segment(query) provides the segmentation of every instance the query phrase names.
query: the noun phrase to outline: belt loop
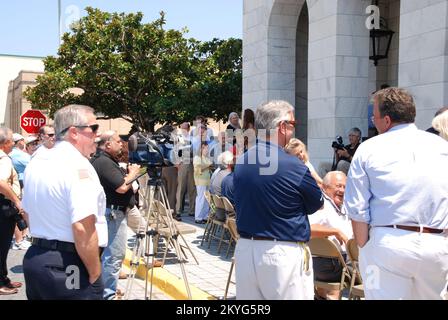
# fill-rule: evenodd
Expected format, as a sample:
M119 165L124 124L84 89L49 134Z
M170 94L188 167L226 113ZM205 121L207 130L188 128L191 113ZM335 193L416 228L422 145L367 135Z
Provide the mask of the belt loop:
M395 225L392 226L394 227L392 228L397 229L397 226Z
M420 230L419 233L423 233L423 229L424 229L423 225L420 224L419 227Z

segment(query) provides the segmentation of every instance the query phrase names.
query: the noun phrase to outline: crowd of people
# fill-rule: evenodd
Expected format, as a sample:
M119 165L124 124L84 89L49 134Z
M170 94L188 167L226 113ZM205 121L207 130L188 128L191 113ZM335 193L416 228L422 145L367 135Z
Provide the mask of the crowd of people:
M206 224L210 210L205 192L225 197L234 205L239 236L235 250L237 299L340 299L340 290L315 289L314 281L338 281L343 271L340 260L313 256L307 244L311 238L328 238L336 244L345 260L349 262L345 244L354 237L360 249L359 263L366 299L442 299L446 294L448 274L448 175L445 169L448 158L448 109L442 108L433 119L431 134L415 127L416 107L412 96L402 88L388 87L373 94L373 120L379 135L361 143L362 133L357 127L349 131L349 144L335 146L335 167L321 178L312 165L305 143L294 137L296 122L293 106L284 101L270 101L253 110L245 109L242 124L237 112L229 114L227 130L214 135L205 117L199 116L193 121L194 129L187 122L165 129L176 136L172 167L163 168L161 175L173 218L181 221L183 213L193 216L196 224ZM116 131L101 132L92 107L69 104L55 113L53 126L42 127L38 136L26 138L0 127L0 294L16 294L22 284L8 279L6 259L14 235L13 247L27 249L23 262L27 299L115 299L123 294L116 287L125 253L127 225L138 233L146 222L139 210L137 177L141 166L128 163L126 146ZM8 212L16 212L29 224L29 229L16 227L18 219L9 217ZM227 212L217 210L213 218L225 222Z

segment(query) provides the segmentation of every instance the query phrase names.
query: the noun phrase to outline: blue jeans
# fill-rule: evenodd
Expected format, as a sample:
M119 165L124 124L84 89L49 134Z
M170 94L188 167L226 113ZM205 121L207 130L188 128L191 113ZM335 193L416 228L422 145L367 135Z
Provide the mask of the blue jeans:
M104 299L112 299L115 295L117 287L117 283L122 262L125 256L127 236L127 226L125 212L118 210L112 210L108 208L106 210L106 216L108 228L108 245L105 249L102 255L102 276L104 283Z

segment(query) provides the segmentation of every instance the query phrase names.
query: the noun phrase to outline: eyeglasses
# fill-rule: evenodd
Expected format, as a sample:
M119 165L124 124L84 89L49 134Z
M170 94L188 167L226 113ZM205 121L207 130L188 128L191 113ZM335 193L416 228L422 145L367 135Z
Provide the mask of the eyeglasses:
M47 136L51 138L55 136L55 134L53 133L49 134L46 134Z
M92 133L96 133L99 128L99 124L94 124L90 125L76 125L68 127L64 129L60 132L60 134L64 134L67 131L72 127L78 128L79 129L86 128L90 128L92 131Z

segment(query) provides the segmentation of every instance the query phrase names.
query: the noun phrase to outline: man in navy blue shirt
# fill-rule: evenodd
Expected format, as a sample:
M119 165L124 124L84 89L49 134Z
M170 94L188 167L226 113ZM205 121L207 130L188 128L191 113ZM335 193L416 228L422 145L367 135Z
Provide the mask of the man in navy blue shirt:
M237 226L240 237L235 251L236 267L236 291L237 299L314 299L312 263L309 250L306 244L310 237L310 226L307 215L313 213L323 206L323 199L321 191L312 177L309 170L300 159L286 153L283 148L293 135L295 123L293 106L284 101L272 101L257 108L255 121L258 137L258 143L237 159L234 175L234 198L237 216Z

